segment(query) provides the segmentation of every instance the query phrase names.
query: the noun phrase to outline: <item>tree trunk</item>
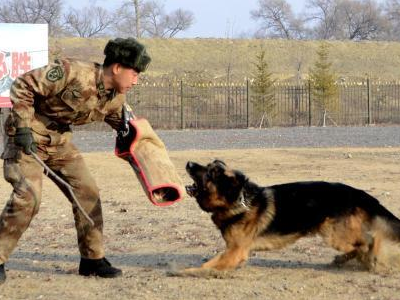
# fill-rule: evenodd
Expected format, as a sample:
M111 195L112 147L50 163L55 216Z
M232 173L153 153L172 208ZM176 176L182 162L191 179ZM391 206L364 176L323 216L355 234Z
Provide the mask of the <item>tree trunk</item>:
M140 28L140 13L139 0L133 0L134 4L135 11L136 25L136 37L139 38L141 37Z
M264 121L265 113L266 112L264 112L261 119L259 126L259 129L261 129Z

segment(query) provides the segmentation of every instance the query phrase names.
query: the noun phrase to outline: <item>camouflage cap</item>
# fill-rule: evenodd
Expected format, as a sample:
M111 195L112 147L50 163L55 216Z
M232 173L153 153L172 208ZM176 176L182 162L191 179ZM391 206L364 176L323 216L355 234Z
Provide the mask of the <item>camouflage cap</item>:
M105 47L104 51L105 57L104 65L109 65L113 63L119 63L125 67L132 68L136 71L140 73L146 70L151 60L150 56L147 54L145 46L133 38L118 38L109 41Z

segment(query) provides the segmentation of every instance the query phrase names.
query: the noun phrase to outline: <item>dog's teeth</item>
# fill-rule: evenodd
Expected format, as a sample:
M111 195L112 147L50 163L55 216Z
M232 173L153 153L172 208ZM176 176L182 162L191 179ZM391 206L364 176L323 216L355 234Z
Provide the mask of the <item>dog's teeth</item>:
M186 192L188 195L193 197L197 189L197 185L195 184L191 185L189 185L185 186Z

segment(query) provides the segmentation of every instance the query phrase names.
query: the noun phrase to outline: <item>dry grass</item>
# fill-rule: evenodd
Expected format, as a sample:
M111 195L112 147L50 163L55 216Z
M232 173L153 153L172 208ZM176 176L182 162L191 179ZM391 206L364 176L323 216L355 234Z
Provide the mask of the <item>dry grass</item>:
M304 78L309 70L310 66L314 63L319 42L315 41L261 40L254 40L240 39L235 40L225 39L146 39L141 41L147 45L153 61L148 71L149 76L156 76L173 75L180 76L185 73L194 72L205 74L209 79L218 78L226 78L228 65L236 80L241 80L246 77L251 77L253 62L262 45L267 51L267 57L272 73L279 79L293 78L296 74L299 64L301 64L301 73ZM345 78L365 78L367 75L375 79L391 80L400 78L400 43L392 42L362 42L332 41L330 50L333 67L337 74ZM51 56L65 56L102 62L103 58L102 50L109 38L95 39L71 38L50 39L50 48Z

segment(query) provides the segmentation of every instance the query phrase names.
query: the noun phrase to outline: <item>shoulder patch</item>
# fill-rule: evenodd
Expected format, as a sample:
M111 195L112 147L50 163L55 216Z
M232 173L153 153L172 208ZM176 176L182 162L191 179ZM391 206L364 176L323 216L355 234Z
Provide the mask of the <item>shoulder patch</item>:
M64 74L64 73L61 67L59 66L55 66L47 72L46 77L48 81L54 82L63 78Z

